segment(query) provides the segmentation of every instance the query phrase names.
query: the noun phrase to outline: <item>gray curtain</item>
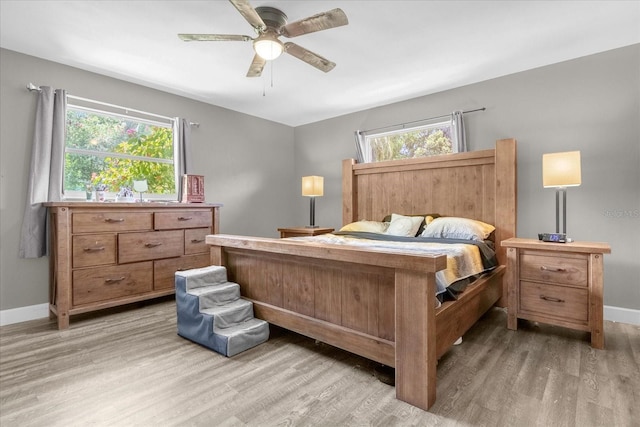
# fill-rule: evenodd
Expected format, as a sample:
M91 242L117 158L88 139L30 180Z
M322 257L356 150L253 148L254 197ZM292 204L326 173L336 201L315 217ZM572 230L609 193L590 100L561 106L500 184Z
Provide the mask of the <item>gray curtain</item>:
M462 111L454 111L451 116L451 119L454 136L454 140L457 144L458 152L467 152L467 146L466 135Z
M371 162L370 154L365 148L365 135L359 131L355 131L354 137L355 135L356 156L356 160L360 163L364 163Z
M181 201L183 192L182 183L182 175L190 173L192 168L191 145L191 136L190 121L186 119L178 119L178 153L176 153L178 157L178 177L179 179L177 184L178 188L178 201Z
M42 204L49 201L58 201L62 200L64 165L65 127L66 105L66 93L63 89L54 90L49 87L43 86L38 93L33 144L32 149L27 197L22 226L19 250L19 258L38 258L48 254L47 234L47 209Z

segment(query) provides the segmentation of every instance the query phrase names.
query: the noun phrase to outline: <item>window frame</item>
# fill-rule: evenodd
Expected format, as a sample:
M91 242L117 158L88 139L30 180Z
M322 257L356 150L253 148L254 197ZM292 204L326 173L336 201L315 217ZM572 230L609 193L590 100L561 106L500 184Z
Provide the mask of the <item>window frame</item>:
M85 155L89 156L118 158L141 161L148 161L169 164L173 164L174 170L174 184L175 192L168 194L145 193L144 198L149 200L170 201L177 201L180 183L179 170L179 151L178 147L179 129L179 118L166 117L150 113L77 97L72 97L68 95L65 115L71 110L136 122L148 125L172 129L172 160L124 154L110 151L97 151L68 147L66 137L66 122L65 126L65 144L63 156L63 163L66 170L66 158L67 154ZM86 200L86 192L81 190L68 190L64 187L65 183L63 178L62 196L64 200ZM119 191L107 191L105 196L109 199L114 199ZM83 105L84 103L98 105L104 108L96 108L91 106ZM142 116L154 117L153 120ZM116 110L125 110L124 114Z
M361 141L363 155L366 152L365 159L370 159L365 162L373 163L398 159L390 159L380 160L374 159L373 150L371 140L378 138L398 135L401 134L416 132L426 129L439 129L446 125L449 129L451 143L452 153L458 153L459 149L453 122L450 118L439 118L426 121L421 121L422 124L410 126L403 125L399 125L393 129L380 132L367 132L363 133ZM429 157L443 154L435 154L411 158L418 158Z

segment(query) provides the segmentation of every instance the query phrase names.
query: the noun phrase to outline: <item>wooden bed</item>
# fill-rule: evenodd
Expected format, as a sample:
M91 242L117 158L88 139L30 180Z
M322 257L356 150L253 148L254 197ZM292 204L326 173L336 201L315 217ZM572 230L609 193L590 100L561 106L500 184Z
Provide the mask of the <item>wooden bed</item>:
M512 139L498 140L494 149L425 158L357 165L353 160L343 160L343 224L362 219L380 221L389 213L410 214L438 213L442 215L467 217L493 224L499 267L471 284L455 302L446 302L436 310L435 273L446 267L446 257L402 254L279 239L209 234L205 240L211 247L212 264L226 266L230 279L240 284L243 296L253 301L256 316L272 323L395 368L397 398L425 410L432 406L436 398L436 361L493 305L506 295L503 283L507 255L498 243L516 234L516 141Z

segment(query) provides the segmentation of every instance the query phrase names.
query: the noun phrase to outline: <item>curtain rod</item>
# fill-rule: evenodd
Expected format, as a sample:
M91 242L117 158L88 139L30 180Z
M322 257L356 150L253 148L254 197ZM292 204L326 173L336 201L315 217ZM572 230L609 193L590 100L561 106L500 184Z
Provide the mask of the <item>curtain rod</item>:
M117 105L94 100L71 95L67 95L67 98L91 103L108 107L121 109L128 113L129 112L134 112L140 114L172 121L174 118L169 117L130 108ZM34 83L29 82L26 87L30 92L35 91L41 91L40 87L33 84ZM189 121L189 125L192 126L199 127L200 123L190 122Z
M436 116L408 122L399 124L391 125L360 131L358 131L359 134L391 128L400 126L404 127L407 125L426 121L436 119L449 117L452 114L448 114L444 115ZM486 106L481 108L465 111L461 112L464 114L481 111L486 111Z

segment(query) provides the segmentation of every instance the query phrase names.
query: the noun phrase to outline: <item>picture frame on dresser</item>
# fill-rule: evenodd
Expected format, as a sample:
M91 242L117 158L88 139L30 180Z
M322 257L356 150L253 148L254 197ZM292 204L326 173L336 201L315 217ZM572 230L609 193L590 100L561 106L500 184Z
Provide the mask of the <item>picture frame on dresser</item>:
M180 202L185 203L205 203L204 180L204 175L184 174L182 177L182 197Z

